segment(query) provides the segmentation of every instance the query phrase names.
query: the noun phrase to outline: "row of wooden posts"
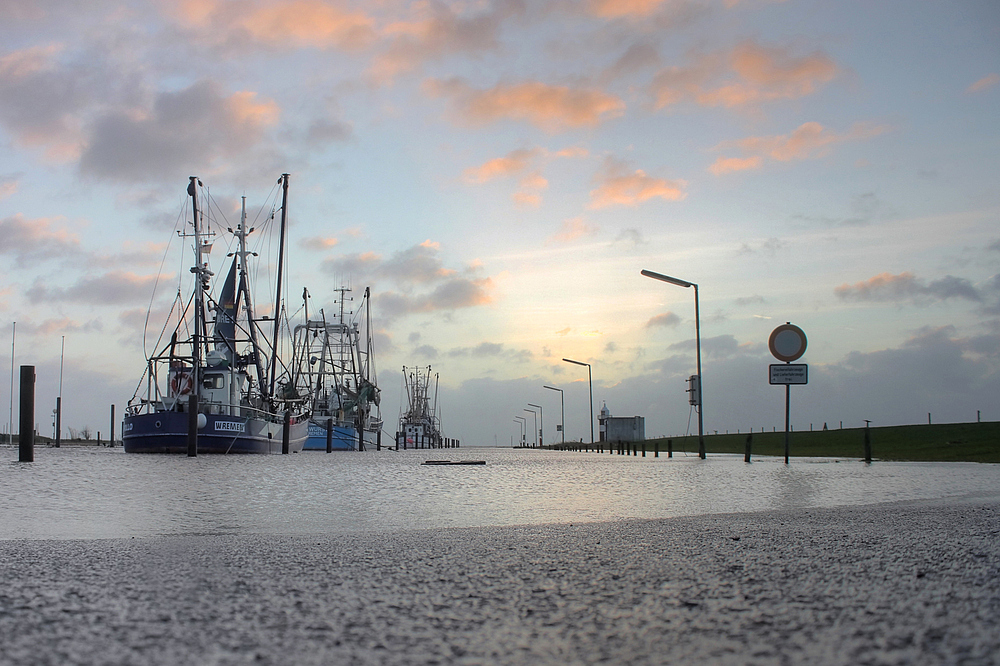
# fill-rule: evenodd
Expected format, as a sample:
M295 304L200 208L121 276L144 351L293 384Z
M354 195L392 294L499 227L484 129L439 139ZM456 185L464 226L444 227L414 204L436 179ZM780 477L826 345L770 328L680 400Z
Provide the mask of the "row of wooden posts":
M620 442L572 443L554 445L550 448L557 450L583 452L595 451L602 454L606 448L609 454L628 455L646 457L647 447L646 440L639 442ZM866 424L864 435L864 457L866 463L872 463L872 453L870 431ZM751 462L753 433L746 435L744 451L744 459L747 463ZM668 459L673 457L673 448L672 439L667 439L666 450ZM653 457L659 457L660 449L660 440L653 440ZM786 453L786 465L788 460Z

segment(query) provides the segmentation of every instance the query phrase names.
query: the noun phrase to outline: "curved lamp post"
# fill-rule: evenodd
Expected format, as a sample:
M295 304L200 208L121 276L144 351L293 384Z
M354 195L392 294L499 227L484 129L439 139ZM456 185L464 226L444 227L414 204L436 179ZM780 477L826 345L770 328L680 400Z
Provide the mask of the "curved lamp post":
M697 406L698 414L699 446L699 457L704 460L706 456L704 439L703 420L703 403L700 328L699 296L697 284L668 276L648 270L642 270L641 275L685 288L694 287L695 314L696 318L696 335L698 390L698 402Z
M560 392L561 408L561 423L560 428L562 432L562 443L565 444L565 430L564 407L564 394L562 389L545 385L543 388Z
M543 447L543 433L544 427L543 414L543 410L541 406L532 403L528 403L529 407L534 407L538 409L538 414L539 418L538 425L538 440L539 448Z
M520 443L519 448L525 448L525 439L526 419L525 417L515 416L513 420L520 423L521 429L521 439Z
M563 361L578 365L585 366L588 368L588 380L590 391L590 419L591 441L592 445L594 442L594 429L593 406L592 375L590 364L566 358L562 358Z
M537 448L538 444L538 415L535 411L531 409L525 408L523 411L531 413L533 416L533 424L535 431L533 438L534 440L534 448Z

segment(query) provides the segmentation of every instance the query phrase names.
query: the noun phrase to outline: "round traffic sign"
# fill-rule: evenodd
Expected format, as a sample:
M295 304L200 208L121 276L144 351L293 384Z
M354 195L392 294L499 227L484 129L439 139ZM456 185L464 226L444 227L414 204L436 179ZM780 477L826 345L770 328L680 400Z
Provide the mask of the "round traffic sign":
M772 355L779 360L789 362L799 359L805 352L807 345L807 337L800 327L787 323L774 329L770 335L768 343Z

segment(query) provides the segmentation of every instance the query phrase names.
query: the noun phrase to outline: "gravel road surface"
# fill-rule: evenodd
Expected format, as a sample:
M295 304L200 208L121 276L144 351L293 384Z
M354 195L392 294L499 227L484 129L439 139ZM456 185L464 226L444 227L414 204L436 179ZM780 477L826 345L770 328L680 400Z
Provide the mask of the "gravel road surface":
M262 535L197 535L134 539L53 541L0 540L0 659L3 665L158 664L985 664L1000 664L1000 500L965 500L591 524L436 530L384 534Z

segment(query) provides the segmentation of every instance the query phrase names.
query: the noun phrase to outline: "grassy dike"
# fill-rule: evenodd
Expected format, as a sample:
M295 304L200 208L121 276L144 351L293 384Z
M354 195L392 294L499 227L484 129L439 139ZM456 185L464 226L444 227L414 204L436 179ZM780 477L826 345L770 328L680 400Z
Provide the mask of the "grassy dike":
M876 427L870 429L873 459L904 461L937 461L1000 462L1000 422L985 422L930 425L915 425ZM793 431L790 436L790 455L808 457L864 458L864 427L821 431ZM706 453L728 453L743 454L747 433L735 434L712 434L705 437ZM752 455L784 456L784 432L753 432ZM694 436L670 437L675 455L680 452L698 453L698 437ZM668 438L646 440L646 447L649 452L658 441L661 452L666 451Z

